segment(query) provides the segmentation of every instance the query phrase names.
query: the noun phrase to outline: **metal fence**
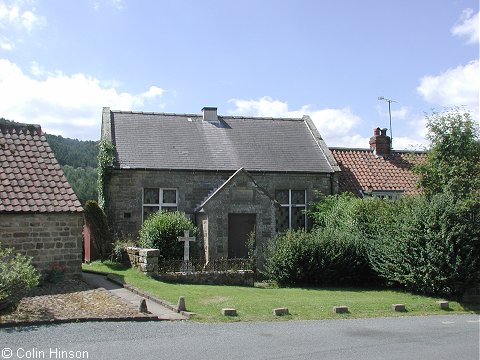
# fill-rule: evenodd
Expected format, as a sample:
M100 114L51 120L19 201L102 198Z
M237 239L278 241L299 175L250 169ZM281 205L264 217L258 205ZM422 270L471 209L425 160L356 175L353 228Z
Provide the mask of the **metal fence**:
M189 271L202 272L210 272L214 271L218 272L246 270L254 270L250 260L241 258L230 259L226 258L221 258L217 259L213 259L206 263L204 259L193 259L187 262L180 260L171 260L167 261L159 260L159 273L164 273L184 271L185 269L189 269Z

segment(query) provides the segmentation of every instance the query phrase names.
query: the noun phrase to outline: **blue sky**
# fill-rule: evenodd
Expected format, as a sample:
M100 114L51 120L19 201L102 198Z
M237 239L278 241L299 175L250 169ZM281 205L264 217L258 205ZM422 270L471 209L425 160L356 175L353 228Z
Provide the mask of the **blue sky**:
M37 0L0 0L0 116L16 121L41 124L45 132L81 139L99 140L102 107L108 105L111 109L187 113L199 113L203 106L216 106L220 115L239 115L295 117L310 115L329 146L367 147L374 127L388 127L388 103L377 100L380 95L398 102L392 104L394 148L418 148L425 144L425 113L454 106L464 106L479 120L479 6L476 0L333 1L313 0L176 0L167 1L115 0Z

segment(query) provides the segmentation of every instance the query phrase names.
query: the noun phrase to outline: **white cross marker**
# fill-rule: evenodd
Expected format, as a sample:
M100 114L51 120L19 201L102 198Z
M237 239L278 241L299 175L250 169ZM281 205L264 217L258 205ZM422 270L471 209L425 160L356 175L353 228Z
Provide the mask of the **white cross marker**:
M184 262L188 262L189 260L189 250L190 246L189 243L191 242L195 242L195 237L190 237L189 235L189 231L187 230L184 231L184 236L182 237L178 237L178 241L182 242L183 240L184 244Z

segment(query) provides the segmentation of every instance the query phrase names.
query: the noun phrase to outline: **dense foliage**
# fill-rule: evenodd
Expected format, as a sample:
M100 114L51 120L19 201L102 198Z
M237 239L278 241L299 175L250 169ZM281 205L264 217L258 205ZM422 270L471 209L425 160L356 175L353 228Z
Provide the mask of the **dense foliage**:
M266 266L267 274L282 285L289 285L301 283L315 285L376 284L380 278L387 284L416 292L440 296L460 298L466 289L480 282L480 196L472 195L464 199L457 199L450 192L430 196L409 197L395 201L375 199L360 199L344 195L328 197L316 205L312 215L317 225L311 233L291 232L273 239L267 254Z
M279 285L297 285L301 284L323 286L368 285L375 283L375 279L367 264L365 251L360 239L350 234L328 228L324 229L319 228L309 233L302 231L290 231L273 239L267 251L265 267L265 274L270 278L276 280Z
M393 226L386 227L382 233L377 233L369 242L368 252L370 264L375 271L390 284L398 285L412 291L443 296L460 298L466 290L480 281L480 197L472 196L467 199L457 199L450 193L436 194L430 198L422 197L401 202L395 205L391 210L400 210L386 215L397 220Z
M0 248L0 308L11 305L15 306L18 302L26 293L30 289L38 285L40 276L31 263L31 258L23 255L14 253L14 250L10 248Z
M61 166L69 183L82 204L88 200L97 199L96 185L97 179L96 166L97 168L97 154L98 150L96 141L84 141L67 138L60 136L44 134L57 160Z
M96 189L97 175L95 168L97 167L97 156L98 150L96 141L83 141L75 139L65 138L60 136L45 134L47 140L54 153L57 160L62 167L65 175L72 188L82 204L89 200L97 199L97 193Z
M91 240L91 259L94 260L99 259L103 260L107 259L111 253L112 243L112 237L110 233L106 216L104 212L94 200L88 200L84 206L84 211L85 221L90 230Z
M69 165L75 168L96 168L97 164L97 154L98 150L96 141L83 141L75 139L65 138L60 136L45 134L46 139L54 153L56 158L60 165Z
M69 165L65 165L62 167L66 177L76 194L82 204L85 204L87 200L97 199L96 183L97 181L97 169L89 167L83 168L75 168Z
M183 236L185 230L190 231L190 236L195 236L197 233L197 229L189 219L182 213L177 211L175 212L160 211L153 214L144 222L140 231L139 242L139 246L145 248L152 248L161 250L159 258L163 260L178 260L183 258L183 243L178 241L178 236ZM195 251L196 243L190 245L193 247L192 251Z
M105 193L104 195L106 177L110 168L113 166L115 149L114 145L110 142L106 140L101 140L98 146L98 155L97 178L97 183L98 205L103 209L105 209Z
M427 161L417 167L416 171L420 176L420 185L428 196L445 192L449 192L460 198L464 197L471 193L480 191L480 135L477 122L472 119L470 113L461 113L458 108L447 112L441 113L434 112L427 120L428 138L431 144L430 150L427 154Z
M376 230L378 224L376 220L377 213L385 207L385 203L377 199L369 199L364 201L347 194L324 197L313 205L309 215L314 220L314 228L311 233L297 232L292 232L279 236L271 241L266 258L266 274L282 285L288 285L299 283L317 285L376 285L378 281L369 264L365 239Z

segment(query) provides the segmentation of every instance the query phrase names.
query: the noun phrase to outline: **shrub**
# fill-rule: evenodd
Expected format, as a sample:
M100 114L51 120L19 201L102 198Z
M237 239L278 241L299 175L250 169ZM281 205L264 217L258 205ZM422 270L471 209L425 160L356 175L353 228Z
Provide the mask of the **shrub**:
M178 241L178 237L183 235L186 230L190 231L191 236L197 235L197 229L189 219L182 213L177 211L175 212L160 211L153 214L144 222L140 231L139 242L139 246L145 248L152 248L160 250L159 258L163 260L172 260L183 259L183 243ZM196 243L192 247L192 253L195 253Z
M290 231L283 235L278 236L271 241L266 253L265 270L265 275L282 286L304 284L308 285L333 286L338 286L369 283L375 278L367 263L366 253L360 240L350 233L345 233L341 231L330 229L322 229L318 228L310 233L302 231Z
M12 248L0 248L0 309L4 307L12 305L15 306L26 293L30 289L38 285L40 277L38 272L31 263L31 258L20 254L15 254Z
M391 214L397 219L393 227L385 228L384 234L379 234L370 242L368 252L370 264L377 273L391 284L400 285L412 291L441 296L460 298L468 288L480 282L480 258L479 254L480 244L480 199L478 195L473 195L459 200L450 194L445 193L436 195L430 198L420 197L408 203L404 203L403 211Z
M90 230L91 237L92 253L91 259L94 260L98 259L105 260L109 257L112 245L112 238L109 229L106 216L104 212L94 200L88 200L84 207L84 211L85 221Z

